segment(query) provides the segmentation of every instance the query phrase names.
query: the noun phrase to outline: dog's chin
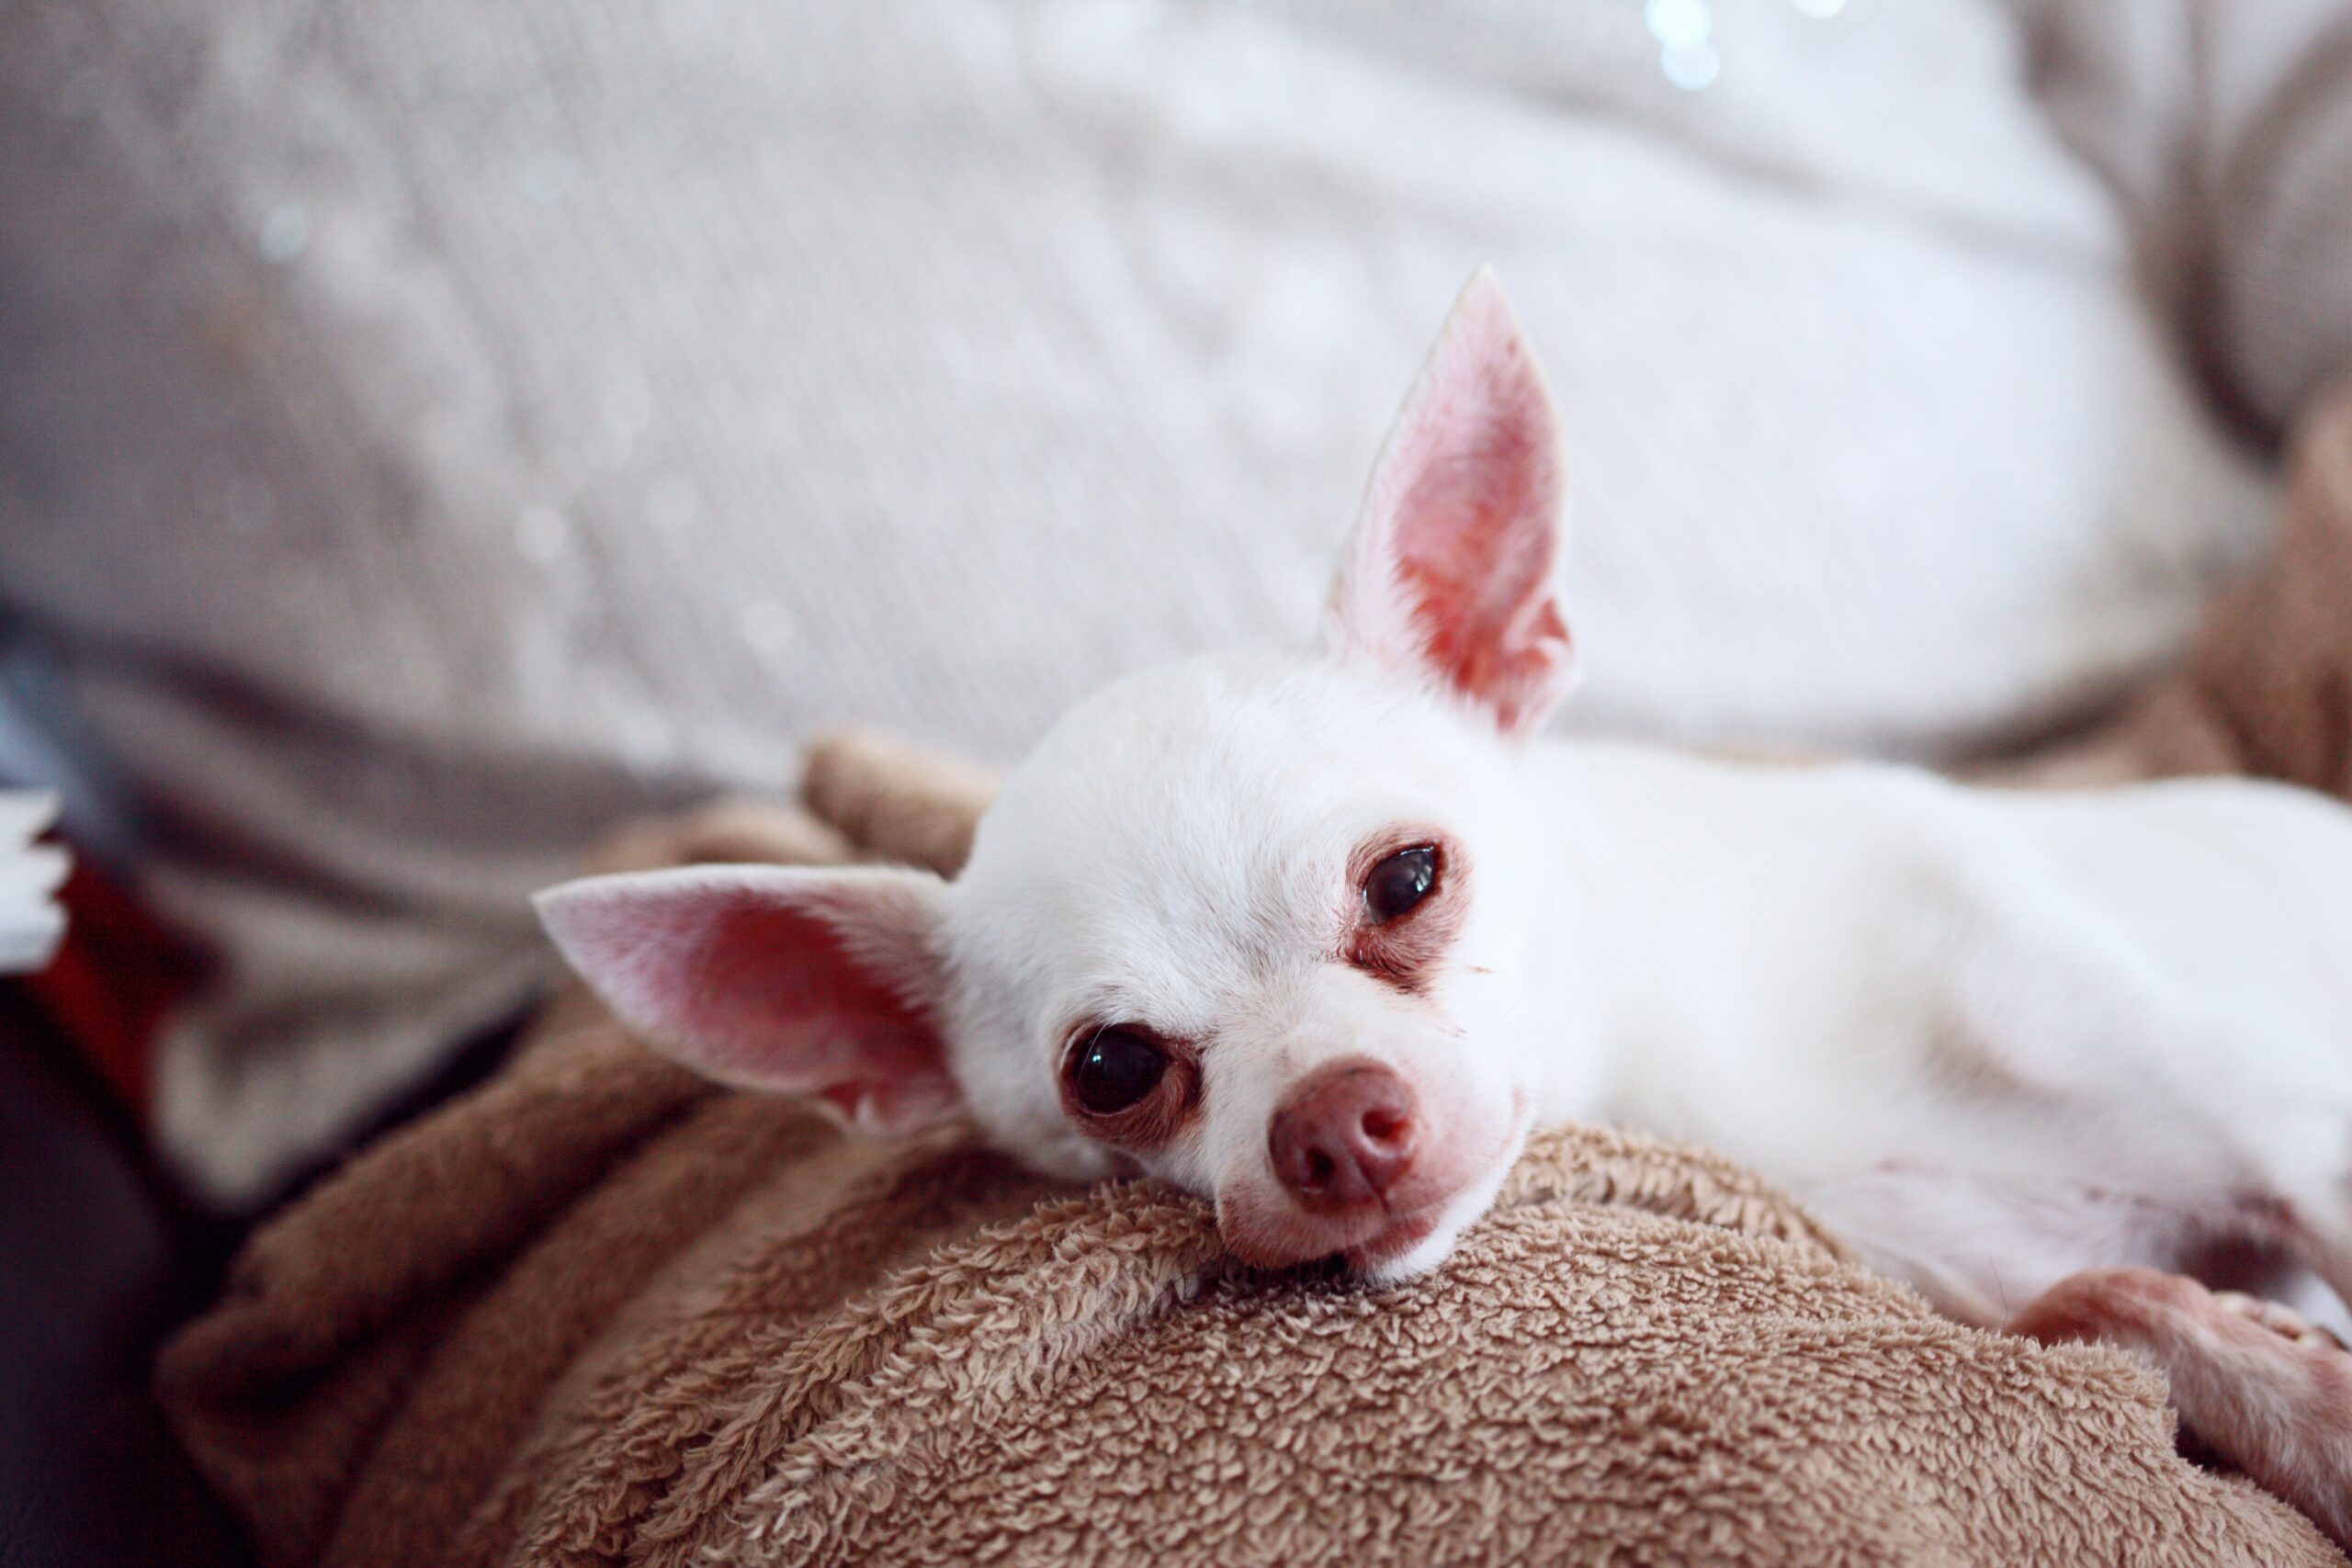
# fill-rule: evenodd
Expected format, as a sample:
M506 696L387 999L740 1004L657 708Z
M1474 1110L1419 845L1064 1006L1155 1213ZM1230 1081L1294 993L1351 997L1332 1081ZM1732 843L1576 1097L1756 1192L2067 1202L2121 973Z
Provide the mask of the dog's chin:
M1449 1257L1463 1231L1487 1212L1511 1162L1505 1157L1481 1177L1446 1197L1401 1211L1392 1210L1333 1223L1309 1219L1277 1198L1273 1215L1246 1202L1220 1201L1219 1224L1229 1253L1253 1268L1277 1269L1336 1259L1349 1274L1375 1286L1397 1283L1430 1271Z
M1340 1256L1349 1272L1370 1284L1384 1285L1402 1282L1430 1271L1449 1257L1460 1234L1476 1213L1452 1219L1441 1209L1392 1221L1388 1227L1365 1243L1349 1248Z
M1342 1256L1350 1271L1372 1285L1389 1285L1410 1280L1435 1269L1450 1256L1462 1233L1488 1212L1523 1140L1523 1133L1509 1144L1510 1156L1498 1160L1486 1175L1449 1200L1397 1219L1367 1241L1348 1248Z

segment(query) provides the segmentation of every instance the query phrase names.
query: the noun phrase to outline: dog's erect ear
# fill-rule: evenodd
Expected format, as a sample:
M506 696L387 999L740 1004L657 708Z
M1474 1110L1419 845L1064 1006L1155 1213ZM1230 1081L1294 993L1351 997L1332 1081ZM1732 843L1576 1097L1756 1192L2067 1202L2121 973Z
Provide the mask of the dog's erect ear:
M742 1087L819 1097L860 1129L892 1134L912 1132L953 1114L962 1103L934 1015L940 964L933 947L943 881L929 873L876 868L803 870L749 865L700 867L586 878L543 892L535 901L542 921L562 955L624 1022L649 1043L707 1077Z
M1532 731L1566 694L1572 671L1571 649L1553 579L1560 549L1567 471L1558 417L1534 355L1492 272L1481 267L1461 295L1384 446L1367 493L1363 517L1333 584L1326 636L1336 649L1430 679L1487 710L1509 735Z

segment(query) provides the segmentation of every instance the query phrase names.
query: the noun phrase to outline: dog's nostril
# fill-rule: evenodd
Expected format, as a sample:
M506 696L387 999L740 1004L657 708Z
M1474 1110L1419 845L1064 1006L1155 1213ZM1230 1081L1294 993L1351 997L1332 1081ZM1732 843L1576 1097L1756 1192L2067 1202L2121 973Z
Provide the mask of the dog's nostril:
M1302 1083L1271 1120L1267 1151L1275 1176L1301 1204L1317 1213L1336 1212L1379 1203L1412 1167L1418 1137L1411 1090L1393 1069L1363 1061L1346 1061L1322 1070Z

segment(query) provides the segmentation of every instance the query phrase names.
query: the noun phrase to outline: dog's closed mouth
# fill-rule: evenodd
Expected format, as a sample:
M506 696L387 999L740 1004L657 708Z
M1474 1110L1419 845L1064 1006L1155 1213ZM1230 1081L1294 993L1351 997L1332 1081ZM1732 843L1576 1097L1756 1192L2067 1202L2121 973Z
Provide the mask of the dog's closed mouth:
M1312 1222L1283 1206L1269 1213L1219 1204L1218 1228L1227 1254L1236 1262L1254 1269L1283 1269L1332 1266L1352 1275L1382 1271L1425 1243L1440 1227L1451 1201L1419 1201L1408 1207L1356 1213L1335 1224Z
M1340 1255L1351 1272L1365 1273L1375 1271L1403 1258L1428 1240L1439 1225L1442 1213L1442 1205L1431 1205L1395 1220L1371 1238L1348 1248Z

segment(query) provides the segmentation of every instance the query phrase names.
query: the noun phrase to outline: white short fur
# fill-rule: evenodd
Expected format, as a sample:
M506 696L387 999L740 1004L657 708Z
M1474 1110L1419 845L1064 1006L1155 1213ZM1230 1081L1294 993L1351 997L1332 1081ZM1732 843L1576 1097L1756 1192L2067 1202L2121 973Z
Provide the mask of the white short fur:
M961 1109L992 1142L1048 1172L1082 1179L1137 1168L1216 1198L1238 1247L1260 1262L1344 1254L1366 1275L1400 1279L1436 1265L1483 1211L1531 1127L1592 1119L1698 1140L1784 1183L1877 1263L1966 1321L1997 1325L2057 1279L2098 1264L2187 1269L2216 1244L2241 1243L2352 1292L2352 811L2278 785L2217 780L2069 795L1973 790L1903 767L1747 765L1613 744L1528 739L1566 684L1567 646L1552 580L1566 475L1547 393L1491 276L1466 290L1386 449L1316 649L1213 656L1131 676L1074 708L1004 784L961 877L743 868L592 880L543 897L548 928L580 971L650 1040L729 1080L821 1095L865 1125L897 1131ZM1268 1163L1268 1123L1293 1084L1341 1057L1375 1061L1411 1085L1424 1142L1415 1158L1444 1177L1412 1215L1298 1213ZM1345 934L1364 918L1350 857L1399 823L1442 837L1458 930L1411 987L1349 963ZM1111 1022L1141 1025L1198 1054L1195 1103L1159 1143L1110 1147L1061 1091L1074 1043Z

